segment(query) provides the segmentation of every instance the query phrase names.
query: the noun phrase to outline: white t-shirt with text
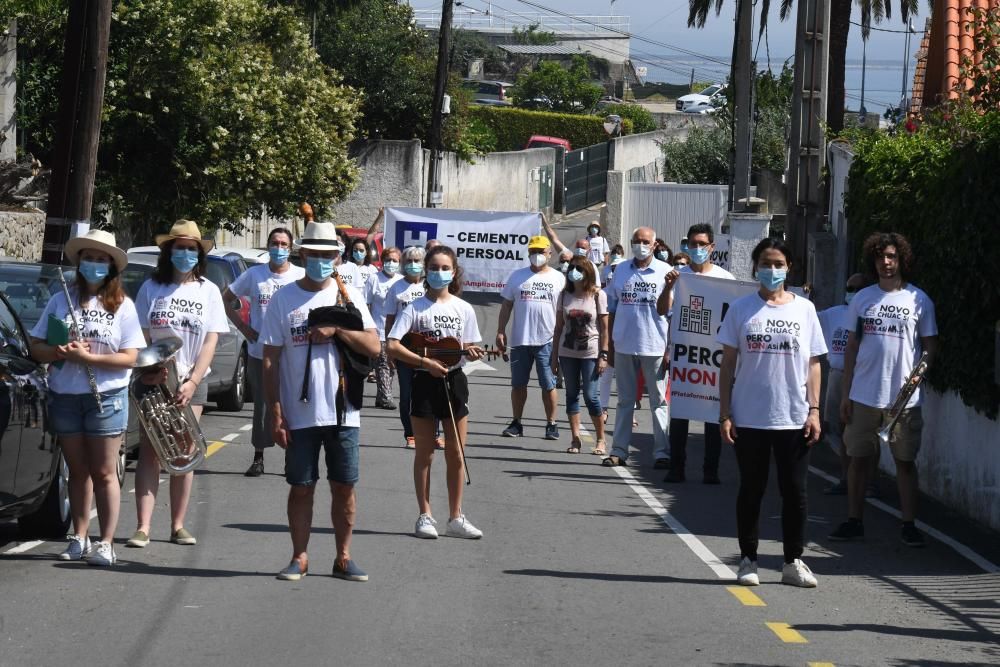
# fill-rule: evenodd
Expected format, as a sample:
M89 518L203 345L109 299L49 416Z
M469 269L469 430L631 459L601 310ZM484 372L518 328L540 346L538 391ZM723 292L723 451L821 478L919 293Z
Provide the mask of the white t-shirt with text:
M390 315L398 317L402 311L414 301L424 295L426 289L423 279L418 280L416 283L412 283L404 278L391 286L386 296L383 307L386 318Z
M806 388L811 358L825 354L827 350L820 323L813 304L807 299L795 295L791 302L781 305L770 305L756 292L737 299L731 304L717 336L718 343L739 350L731 399L731 417L735 426L769 430L781 430L802 427L808 417L809 407Z
M268 308L261 337L265 345L281 348L279 367L279 396L283 414L290 428L294 430L317 426L341 425L351 427L360 427L360 406L354 406L346 399L345 424L338 424L336 397L339 385L341 364L339 351L335 342L313 343L310 362L309 352L308 314L314 308L337 305L340 294L335 282L319 292L306 291L295 282L274 293ZM346 289L351 300L361 313L365 329L375 329L375 324L361 294L349 284ZM302 386L307 363L311 364L307 403L300 401Z
M605 259L605 254L610 252L610 247L606 239L600 235L595 237L588 237L588 241L590 245L587 255L587 258L596 265L602 264Z
M509 346L541 346L551 342L555 325L557 302L565 285L566 277L560 272L548 267L535 273L530 266L512 272L502 292L502 297L513 303L513 313Z
M613 277L606 290L608 297L608 309L614 316L612 335L616 353L645 356L661 356L665 353L669 335L667 318L659 315L656 308L657 301L665 286L665 277L673 267L654 258L645 268L638 268L633 259L617 265Z
M92 298L81 308L76 306L76 317L79 323L78 339L89 344L90 352L96 354L112 354L124 349L143 349L146 345L134 304L127 296L114 313L107 312L99 298ZM89 394L91 390L85 365L67 360L59 367L55 364L49 364L48 381L51 391L63 394ZM45 341L47 337L48 322L50 314L63 321L72 332L73 323L64 294L59 292L50 299L34 328L30 331L30 336ZM92 365L99 393L121 388L128 385L131 373L130 369L114 369ZM73 300L77 298L74 289L71 293Z
M817 313L823 329L824 337L828 350L828 362L831 369L844 371L844 359L849 333L852 329L848 320L848 308L846 304L828 308Z
M229 333L229 325L218 286L206 279L185 282L179 285L174 283L160 284L149 278L140 288L136 301L136 308L141 326L148 330L152 341L173 336L180 337L184 344L175 357L178 376L181 380L188 376L196 363L208 333ZM211 373L209 368L205 375Z
M366 299L370 307L371 313L375 322L380 341L385 339L385 322L387 313L385 309L389 292L393 285L405 278L398 273L388 277L384 271L380 271L367 282Z
M453 296L443 301L432 301L424 295L406 307L395 320L392 330L388 335L389 339L402 340L407 333L413 332L418 333L432 340L439 340L445 338L454 338L463 345L480 343L481 338L476 315L472 306L460 298ZM467 359L463 356L450 368L458 368L465 365Z
M259 334L256 342L248 342L248 354L255 359L263 359L263 344L259 336L263 323L263 318L270 300L275 292L280 288L303 277L305 273L303 268L290 264L287 270L282 273L273 273L268 263L253 266L239 276L229 287L230 291L236 296L248 299L250 303L250 327Z
M909 284L894 292L885 292L876 284L860 290L849 305L848 320L856 334L860 336L859 345L850 392L850 399L871 407L882 408L890 406L918 361L923 349L920 338L936 336L938 332L934 304L922 290ZM907 408L918 406L922 403L922 390L918 387L907 403Z

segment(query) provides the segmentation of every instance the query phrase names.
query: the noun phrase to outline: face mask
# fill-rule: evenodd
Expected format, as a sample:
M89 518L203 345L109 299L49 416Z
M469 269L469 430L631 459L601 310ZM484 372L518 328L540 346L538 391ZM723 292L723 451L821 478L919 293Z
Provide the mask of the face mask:
M586 256L588 251L586 248L579 247L575 249L575 255L580 257L584 257Z
M309 278L315 282L322 282L332 275L334 270L334 260L315 257L308 257L306 264L306 273Z
M688 265L681 263L683 264L676 264L674 268L679 271L679 270Z
M709 259L710 253L708 246L704 247L689 249L688 253L691 257L694 264L703 264Z
M682 252L689 252L689 248L687 242L682 242L680 246Z
M564 261L560 263L560 271L564 273L568 271L569 266L569 262L568 261Z
M576 268L572 268L567 274L570 281L574 283L580 282L583 278L583 273Z
M422 273L423 269L423 264L420 262L408 262L404 267L404 271L406 275L411 276L418 276Z
M357 249L352 252L352 256L356 262L363 262L365 258L365 254L366 254L364 250Z
M632 243L632 249L634 257L639 260L644 260L650 255L652 251L650 246L645 244L637 243Z
M174 249L171 254L171 261L174 267L182 273L186 273L192 270L199 262L198 251L193 249L188 250L182 249Z
M661 261L666 262L668 259L665 251L659 250L661 251L656 251L654 254L655 258Z
M110 265L106 263L83 260L79 264L79 270L87 282L93 284L99 283L107 277L110 269Z
M271 247L268 251L272 263L279 266L283 265L287 260L290 255L290 250L285 248Z
M394 261L384 261L383 264L383 271L386 275L391 276L397 273L399 269L399 263Z
M757 276L759 281L767 290L772 291L777 289L786 279L787 269L760 268L757 272Z
M590 235L596 237L599 231L597 227L592 227L588 230Z
M623 258L623 256L618 254L613 254L609 257L611 257L611 262L614 263L621 261Z
M440 289L445 287L451 283L453 278L453 273L451 270L441 271L428 271L427 278L428 283L432 289Z
M854 297L856 293L857 292L846 292L844 298L845 304L850 304Z
M534 253L529 256L529 260L531 265L537 268L544 266L547 262L547 258L544 253Z

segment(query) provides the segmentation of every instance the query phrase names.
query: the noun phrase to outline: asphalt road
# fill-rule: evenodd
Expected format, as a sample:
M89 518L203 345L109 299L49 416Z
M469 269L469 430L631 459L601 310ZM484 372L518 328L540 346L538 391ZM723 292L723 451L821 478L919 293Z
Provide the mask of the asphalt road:
M629 468L603 469L597 456L566 454L568 426L560 443L541 440L543 417L537 389L530 390L524 439L499 437L509 417L508 368L497 359L472 371L466 515L486 533L481 541L415 539L411 533L417 513L411 478L411 452L402 448L402 430L394 413L376 409L370 384L362 419L362 465L353 556L372 578L365 584L331 579L334 545L325 487L317 495L310 575L296 584L274 579L290 556L280 450L267 452L265 477L250 480L242 475L249 462L249 413L208 412L203 423L213 454L197 473L188 524L200 543L189 548L169 544L166 493L157 501L151 545L143 550L117 549L121 561L111 570L55 560L63 544L46 542L19 554L15 527L0 524L0 666L67 664L136 665L198 664L395 665L1000 665L1000 573L987 571L934 537L923 551L908 549L898 541L898 521L876 507L868 507L866 543L830 543L825 536L844 515L845 500L821 495L834 459L822 445L813 454L806 561L820 578L818 590L782 587L777 493L773 482L762 513L761 587L738 589L733 580L738 558L734 512L737 476L733 452L724 452L720 486L662 484L662 472L652 470L649 413L641 413ZM991 563L1000 563L997 537L926 502L920 514L928 523ZM442 458L434 464L432 498L439 520L447 511ZM490 299L476 298L482 332L491 339L498 310ZM134 495L125 493L118 536L122 543L134 529ZM689 472L695 472L702 453L700 433L691 436ZM889 480L882 480L886 508L897 507Z

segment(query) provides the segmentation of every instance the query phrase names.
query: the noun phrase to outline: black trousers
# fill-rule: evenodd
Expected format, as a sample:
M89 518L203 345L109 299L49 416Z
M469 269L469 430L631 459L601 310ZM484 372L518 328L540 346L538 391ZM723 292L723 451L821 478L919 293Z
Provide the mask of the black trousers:
M669 432L671 463L671 467L675 469L684 470L686 461L686 447L689 429L689 419L671 418L669 426ZM721 436L718 424L704 423L704 435L705 453L703 467L703 473L707 475L717 475L721 450Z
M806 484L809 456L809 449L801 428L786 430L765 430L737 427L735 451L740 473L740 482L736 506L738 537L742 557L757 561L760 507L767 485L770 466L770 454L774 453L779 488L782 499L782 526L784 559L787 564L802 556L807 515L807 495Z

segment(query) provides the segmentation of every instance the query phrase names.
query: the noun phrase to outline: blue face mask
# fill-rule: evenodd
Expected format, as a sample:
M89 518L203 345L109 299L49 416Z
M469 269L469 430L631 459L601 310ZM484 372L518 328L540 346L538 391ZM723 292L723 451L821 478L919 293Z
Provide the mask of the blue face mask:
M757 271L757 277L761 285L766 289L770 291L775 291L786 280L787 270L785 269L759 268Z
M171 261L174 267L179 271L183 273L190 272L199 262L198 251L193 249L174 249L171 253Z
M398 271L399 267L399 263L394 261L387 261L389 260L383 262L383 271L386 275L391 276L395 275Z
M365 251L360 249L352 251L352 256L356 262L363 262L365 258Z
M268 250L271 262L278 266L284 265L290 255L290 250L286 248L273 247Z
M844 298L845 304L850 304L856 293L857 292L846 292Z
M108 276L110 269L110 265L106 263L83 260L79 264L79 271L88 283L95 284L102 282Z
M453 273L450 269L446 271L429 271L427 275L427 281L432 289L440 289L445 287L451 283L453 279Z
M306 265L306 273L309 278L316 282L322 282L332 275L334 270L334 260L310 256L307 260Z
M692 263L700 265L708 261L710 254L709 248L707 247L691 248L687 251L691 257Z
M577 269L573 268L568 272L567 276L572 283L580 282L583 278L583 273Z
M423 264L420 262L407 262L404 267L404 273L409 276L418 276L422 274L423 268Z

